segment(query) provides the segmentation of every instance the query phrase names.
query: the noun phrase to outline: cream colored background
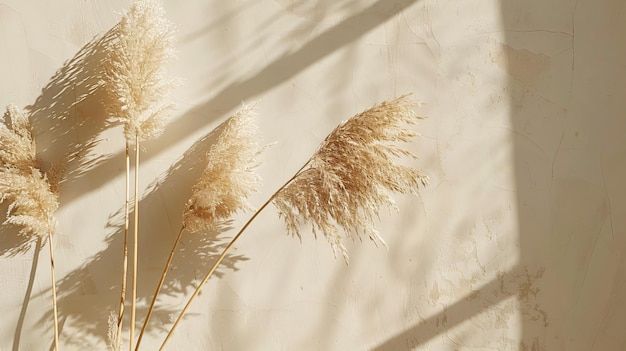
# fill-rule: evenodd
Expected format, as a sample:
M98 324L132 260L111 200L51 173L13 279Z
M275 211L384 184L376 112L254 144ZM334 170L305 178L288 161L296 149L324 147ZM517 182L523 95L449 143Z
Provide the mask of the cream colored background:
M216 279L210 281L166 348L173 350L626 350L626 108L626 2L619 0L498 1L404 0L301 0L213 1L165 1L168 16L177 27L178 59L171 64L171 74L183 78L184 85L174 92L178 107L163 138L145 145L141 169L139 320L143 320L146 305L180 223L180 214L191 184L201 168L202 149L212 144L211 132L244 102L258 101L258 122L266 141L278 143L265 153L259 169L265 186L251 201L258 206L297 169L336 124L373 104L409 92L426 103L418 112L429 117L417 126L423 137L409 147L422 157L414 165L431 176L432 184L417 197L398 197L400 213L384 213L379 226L390 247L387 252L367 242L350 244L351 266L334 259L327 242L307 236L301 242L288 236L271 207L248 229ZM121 272L120 214L124 193L123 139L119 128L104 124L100 91L95 84L103 51L97 40L116 23L129 1L56 0L0 1L0 103L30 107L43 160L49 162L68 152L74 159L62 192L55 243L63 350L105 350L107 313L117 307ZM14 231L2 229L0 252L0 349L5 350L49 350L52 339L50 288L47 249L37 258L32 248L12 238ZM216 242L189 235L184 241L144 345L150 351L161 343L173 312L178 311L215 256ZM217 237L222 243L232 232Z

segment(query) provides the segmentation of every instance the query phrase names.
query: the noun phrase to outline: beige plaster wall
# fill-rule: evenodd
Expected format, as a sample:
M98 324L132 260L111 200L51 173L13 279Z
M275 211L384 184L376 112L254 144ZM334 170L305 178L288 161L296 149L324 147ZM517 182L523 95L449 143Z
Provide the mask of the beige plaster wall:
M168 350L625 350L626 314L626 115L626 3L620 0L496 1L405 0L215 1L164 1L168 16L177 26L177 58L169 68L185 83L174 93L178 107L162 138L146 144L141 157L140 264L138 321L142 318L180 223L180 214L200 165L202 150L215 140L211 132L244 102L258 101L258 123L266 141L278 143L264 154L259 171L264 180L263 190L251 199L258 206L302 165L329 131L341 121L379 102L409 92L425 103L418 112L429 117L416 127L423 137L409 147L421 157L413 165L429 174L432 184L417 197L397 196L400 212L383 214L379 227L389 246L388 251L366 243L350 243L351 266L334 259L328 243L308 235L301 242L288 236L272 207L262 214L236 246L217 278L210 281L169 343ZM96 86L102 52L101 38L118 20L129 1L41 0L0 2L0 103L30 107L45 163L68 152L75 157L62 190L56 248L62 350L105 350L108 312L117 308L121 272L121 232L124 191L123 139L120 128L103 123L102 93ZM0 350L49 350L52 340L48 254L15 239L14 231L2 228L0 244ZM189 235L183 242L144 345L146 350L157 349L170 323L231 233L227 231L214 240ZM235 227L248 217L235 218Z

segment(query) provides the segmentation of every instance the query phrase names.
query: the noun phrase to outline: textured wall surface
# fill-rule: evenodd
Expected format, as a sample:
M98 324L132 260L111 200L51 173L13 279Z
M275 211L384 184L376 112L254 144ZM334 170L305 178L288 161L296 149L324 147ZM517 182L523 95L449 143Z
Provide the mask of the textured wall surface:
M243 103L257 101L258 123L266 141L277 143L264 153L259 170L265 185L250 201L257 207L294 173L338 123L378 102L407 93L426 103L417 111L428 118L415 127L423 136L409 147L421 157L412 164L430 176L432 184L417 197L398 196L399 213L384 213L378 226L388 245L388 251L369 242L348 244L352 264L346 266L323 239L288 237L274 209L269 207L242 237L215 279L210 280L167 346L169 350L626 350L626 101L626 4L623 0L485 1L419 0L300 0L166 1L168 18L177 26L176 57L169 70L184 82L174 93L178 107L162 138L146 144L141 156L138 322L142 320L181 221L181 212L200 169L202 153L215 139L210 133ZM130 1L41 0L0 1L0 103L29 107L43 163L67 154L73 157L61 195L55 244L62 350L106 350L107 316L117 308L120 285L124 190L124 140L119 126L106 125L96 76L101 73L103 39ZM52 342L51 296L48 252L16 239L14 229L2 228L0 243L0 350L49 350ZM213 237L185 236L144 342L145 350L156 349L179 310L232 232ZM240 226L249 214L240 214L232 226Z

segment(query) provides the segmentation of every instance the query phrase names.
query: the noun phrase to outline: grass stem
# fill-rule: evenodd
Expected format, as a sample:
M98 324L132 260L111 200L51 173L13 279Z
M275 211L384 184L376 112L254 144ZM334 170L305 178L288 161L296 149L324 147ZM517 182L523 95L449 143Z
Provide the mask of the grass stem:
M135 347L135 351L139 350L139 347L143 336L153 311L157 298L158 294L159 294L170 266L177 247L179 243L185 228L184 224L180 230L174 243L161 277L148 310L145 320L139 335L137 343Z
M130 342L129 350L133 351L136 308L137 282L137 273L138 251L138 227L139 187L139 150L140 152L139 138L138 134L135 134L135 166L134 189L134 229L133 234L134 238L133 253L133 268L132 291L131 311L130 320L130 337L129 344Z
M55 344L54 350L59 351L59 333L58 318L57 307L56 284L55 273L54 254L52 238L52 234L50 231L48 234L48 241L50 253L51 281L52 279L52 295L54 326L54 346Z
M129 143L127 139L125 153L126 158L125 201L124 231L123 254L123 268L121 288L120 306L117 323L116 337L115 341L117 349L120 349L122 327L125 304L125 299L127 279L128 261L128 241L129 219L130 195L130 164Z
M206 283L216 270L225 257L228 251L252 222L274 199L285 187L293 181L310 162L310 160L297 171L295 175L282 185L250 218L243 226L224 249L221 254L193 293L175 321L158 351L162 351L168 341L176 328L189 308L192 302L199 293L204 284Z

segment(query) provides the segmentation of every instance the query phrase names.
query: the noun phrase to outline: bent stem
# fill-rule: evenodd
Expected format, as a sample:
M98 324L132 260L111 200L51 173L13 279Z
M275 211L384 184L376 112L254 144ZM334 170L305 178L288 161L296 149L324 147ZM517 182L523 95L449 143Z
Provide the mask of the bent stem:
M118 317L115 343L118 350L121 342L122 325L125 303L125 297L127 280L128 258L128 240L129 218L129 208L130 202L129 198L130 192L130 166L129 143L127 139L125 152L126 160L126 166L125 211L124 237L123 248L123 267L121 291L120 305Z
M48 234L48 241L50 253L51 280L52 280L53 309L54 323L54 350L59 351L59 346L58 348L59 340L59 333L58 320L57 307L56 284L54 263L54 259L52 238L52 234L50 231Z
M129 351L133 350L135 323L136 303L137 281L137 274L138 230L138 194L139 172L139 148L140 150L138 134L135 134L135 146L136 150L135 159L134 194L134 226L133 265L132 293L130 327L130 342Z
M184 223L180 230L174 243L161 277L155 292L151 303L149 308L143 325L139 335L135 350L139 350L139 347L143 336L153 311L156 301L158 295L161 289L170 266L177 247L179 243L183 233L185 229Z
M162 351L168 341L171 337L175 329L189 308L192 302L199 293L204 284L205 284L216 270L225 257L228 251L252 222L274 199L281 191L295 179L310 162L310 158L297 172L274 193L270 197L250 218L243 226L224 249L221 254L195 290L182 310L171 328L158 351Z

